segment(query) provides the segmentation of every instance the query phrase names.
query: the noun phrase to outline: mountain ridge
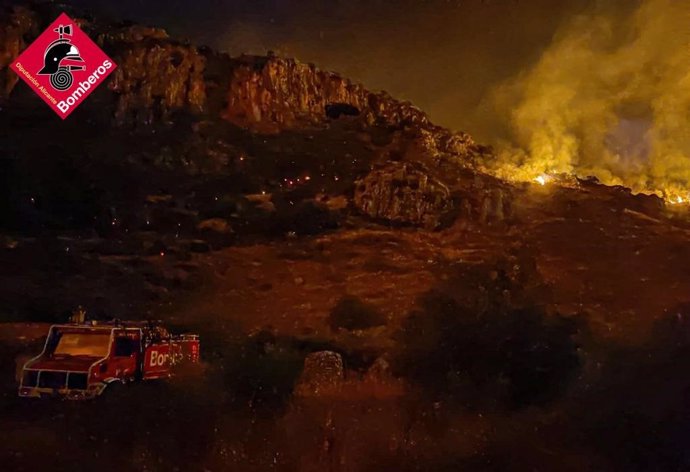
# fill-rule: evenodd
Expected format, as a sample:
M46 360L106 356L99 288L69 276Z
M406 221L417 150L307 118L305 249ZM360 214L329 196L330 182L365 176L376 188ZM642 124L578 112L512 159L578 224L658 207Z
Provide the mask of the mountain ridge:
M331 127L345 126L354 139L361 141L363 158L347 151L343 157L357 161L357 172L345 170L332 177L336 180L343 178L351 184L352 202L362 213L375 219L434 228L452 222L457 214L486 220L488 211L503 216L503 195L511 186L481 172L481 162L491 158L491 149L475 143L469 135L434 125L425 113L410 103L398 101L385 92L374 92L335 73L320 70L316 66L273 55L234 57L173 39L162 29L124 23L110 24L75 15L75 21L120 65L104 86L100 87L71 119L84 124L100 123L90 133L97 134L113 127L115 133L144 136L157 151L169 153L166 140L159 137L173 129L178 139L187 136L185 143L194 142L198 153L220 159L213 167L218 170L235 159L251 158L247 149L235 149L235 156L227 156L228 148L237 147L226 128L228 124L253 136L321 132ZM41 4L33 7L17 7L5 12L0 33L0 74L3 78L1 99L11 115L36 106L8 67L9 63L57 14L58 5ZM123 155L138 154L142 148L137 144L131 146L122 139L109 147L117 147ZM186 168L204 166L193 157L182 159ZM297 171L326 177L322 167ZM300 177L289 173L282 177L283 182L297 181ZM271 189L254 187L254 191L276 191L275 178ZM418 185L423 181L436 181L437 185ZM323 182L321 193L330 193ZM374 134L384 137L375 144ZM284 164L276 161L269 165L280 167ZM342 166L342 158L332 166ZM306 162L302 167L315 167ZM264 171L254 169L258 176Z

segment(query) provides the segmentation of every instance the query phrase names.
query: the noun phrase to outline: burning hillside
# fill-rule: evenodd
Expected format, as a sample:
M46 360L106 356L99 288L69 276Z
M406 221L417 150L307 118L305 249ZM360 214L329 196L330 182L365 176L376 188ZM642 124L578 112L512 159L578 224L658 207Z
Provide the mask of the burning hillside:
M690 188L690 142L687 135L688 122L687 109L690 104L687 21L690 16L690 5L668 0L644 0L629 12L612 5L600 5L571 18L560 29L535 65L496 89L490 101L499 112L497 120L507 122L510 132L505 141L497 145L498 160L490 164L498 175L512 180L529 181L548 173L570 173L581 177L594 176L607 185L624 185L638 192L655 193L673 204L688 200Z
M58 120L7 67L64 7L47 1L7 9L0 20L0 345L0 430L14 432L0 443L0 461L9 471L42 469L303 471L432 470L688 470L688 377L678 374L690 366L689 308L690 224L686 207L684 141L673 138L684 122L681 66L677 54L652 54L664 31L678 25L685 6L649 0L628 16L582 16L570 22L535 66L495 95L515 133L509 145L492 148L438 125L417 107L312 65L274 55L231 55L177 40L162 29L123 22L108 22L69 10L70 16L117 63L117 70L64 121ZM78 305L93 319L160 320L173 331L199 333L201 364L179 372L173 382L136 382L102 403L20 402L14 375L40 349L47 322L62 321ZM115 386L125 377L104 358L102 364ZM88 369L86 378L107 393L107 386ZM139 345L126 360L135 367Z

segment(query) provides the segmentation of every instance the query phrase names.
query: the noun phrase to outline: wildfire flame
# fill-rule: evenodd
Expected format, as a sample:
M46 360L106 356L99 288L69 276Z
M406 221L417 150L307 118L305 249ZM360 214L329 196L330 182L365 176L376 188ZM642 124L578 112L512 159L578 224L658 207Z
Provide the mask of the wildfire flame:
M534 178L534 181L539 184L543 186L550 180L548 175L544 174L542 174Z
M684 197L680 195L665 195L665 200L667 204L674 205L685 205L690 204L690 197Z
M492 167L485 168L486 172L511 182L529 182L543 186L550 184L561 184L570 177L577 178L579 174L573 169L565 169L561 170L550 168L544 169L545 165L536 165L532 163L521 165L500 162ZM624 180L609 174L604 178L598 180L605 186L619 185L630 188L633 194L655 195L662 199L666 205L679 205L690 206L690 188L686 185L676 182L656 186L650 185L628 185ZM534 157L533 161L541 162L538 158Z
M493 171L495 176L514 182L531 182L541 186L545 186L550 183L560 183L559 173L552 171L537 173L532 169L527 166L521 167L505 165ZM668 205L679 205L690 206L690 190L681 186L673 186L665 188L636 188L632 189L634 194L640 194L655 195L661 198ZM625 183L615 178L611 181L602 182L606 185L622 185ZM563 172L562 175L569 175L576 177L575 173L567 172Z
M690 3L671 0L639 0L632 9L592 8L562 23L553 41L542 53L534 65L495 87L486 101L497 113L496 121L509 133L494 142L498 157L490 166L510 179L543 185L550 182L539 175L546 172L554 176L552 183L560 183L559 175L595 176L603 185L621 185L631 189L633 193L656 194L669 205L690 205L690 114L690 74L687 66L688 46L687 36L669 34L670 31L685 31L690 13Z

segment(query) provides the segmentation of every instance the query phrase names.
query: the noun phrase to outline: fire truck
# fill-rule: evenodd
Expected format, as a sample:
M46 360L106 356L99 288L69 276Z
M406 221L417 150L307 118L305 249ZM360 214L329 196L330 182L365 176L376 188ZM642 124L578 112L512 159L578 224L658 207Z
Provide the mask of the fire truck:
M117 385L143 380L167 378L173 374L175 366L183 362L198 363L200 348L198 335L189 334L173 335L159 322L115 322L100 323L93 321L51 326L42 353L26 362L22 369L18 396L35 398L56 397L71 399L90 399L98 396Z

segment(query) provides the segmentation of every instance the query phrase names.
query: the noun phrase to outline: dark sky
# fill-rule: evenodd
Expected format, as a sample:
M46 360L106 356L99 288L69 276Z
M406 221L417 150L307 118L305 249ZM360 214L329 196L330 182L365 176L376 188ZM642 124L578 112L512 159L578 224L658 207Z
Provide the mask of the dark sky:
M171 33L236 54L244 52L262 53L271 50L335 71L363 83L370 89L385 89L398 98L410 100L429 113L437 123L471 132L479 139L485 139L492 112L477 106L493 85L525 69L537 59L563 21L601 1L587 0L409 0L394 1L374 0L166 0L75 0L71 2L97 14L162 26Z

